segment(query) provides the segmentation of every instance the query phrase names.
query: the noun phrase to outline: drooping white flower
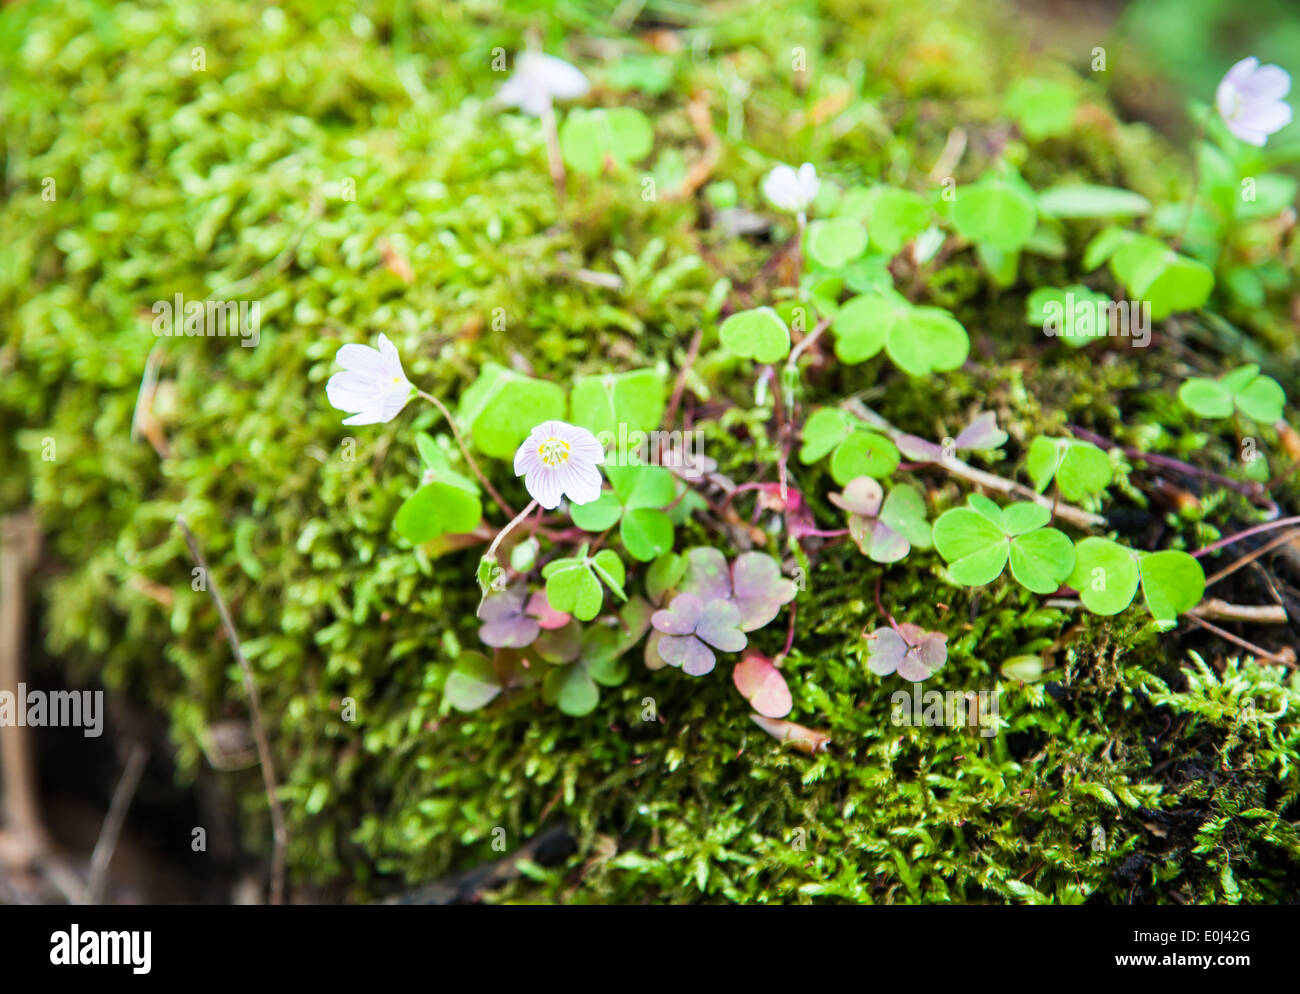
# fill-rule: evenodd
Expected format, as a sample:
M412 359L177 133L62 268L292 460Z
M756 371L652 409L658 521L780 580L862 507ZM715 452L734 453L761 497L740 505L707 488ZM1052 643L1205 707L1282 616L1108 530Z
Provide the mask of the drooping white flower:
M398 352L386 335L380 333L377 348L356 344L345 344L337 351L336 362L345 370L331 376L326 386L327 398L332 407L353 415L343 421L343 425L365 425L392 421L417 390L406 378Z
M603 448L590 431L561 421L548 421L536 426L517 451L514 462L515 474L524 476L524 484L528 492L544 508L553 509L559 505L562 496L567 496L573 504L586 504L599 499L603 479L597 466L605 461Z
M1292 120L1292 108L1281 99L1289 92L1291 81L1288 72L1275 65L1260 65L1259 60L1252 56L1240 61L1231 68L1219 84L1216 95L1217 107L1228 128L1237 138L1256 146L1263 146L1268 136L1286 126Z
M497 98L506 105L518 108L528 114L540 117L553 100L573 99L586 95L591 85L584 74L573 65L556 57L533 51L527 51L518 56L516 70L500 87Z
M815 198L819 188L819 183L814 165L805 162L796 170L789 165L781 164L772 169L763 180L762 191L769 201L780 210L796 213L802 213L806 211Z

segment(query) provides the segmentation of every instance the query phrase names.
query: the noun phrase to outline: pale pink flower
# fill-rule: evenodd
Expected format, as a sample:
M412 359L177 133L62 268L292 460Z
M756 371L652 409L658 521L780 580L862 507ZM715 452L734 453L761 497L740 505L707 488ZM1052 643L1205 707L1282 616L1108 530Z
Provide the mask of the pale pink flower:
M1256 146L1263 146L1268 136L1286 126L1292 120L1292 108L1281 99L1289 92L1291 81L1288 72L1275 65L1260 65L1259 60L1252 56L1240 61L1231 68L1218 86L1216 97L1217 108L1229 130L1241 140Z
M812 203L819 189L819 182L814 165L804 162L797 171L793 167L783 164L777 166L769 172L762 182L762 191L770 202L779 209L793 213L803 214Z
M405 376L399 354L386 335L380 333L377 348L356 344L343 345L338 351L335 361L345 370L331 376L326 386L327 398L332 407L354 415L343 420L343 425L363 425L388 422L395 418L417 390Z
M498 91L497 98L505 105L515 107L532 116L542 116L553 101L579 98L588 92L590 84L585 75L573 65L556 57L533 51L527 51L518 56L515 73L504 82Z
M544 508L553 509L559 505L562 496L567 496L571 503L579 505L593 502L600 497L603 477L597 467L604 462L603 448L589 430L558 421L548 421L536 426L517 451L514 462L515 474L524 476L524 485L531 496Z

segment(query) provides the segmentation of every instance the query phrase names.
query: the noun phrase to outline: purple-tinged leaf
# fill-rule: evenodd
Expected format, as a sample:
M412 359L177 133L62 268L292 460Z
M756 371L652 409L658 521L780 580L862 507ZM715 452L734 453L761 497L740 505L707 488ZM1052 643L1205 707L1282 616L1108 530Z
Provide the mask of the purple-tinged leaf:
M668 608L658 610L652 616L652 623L655 629L667 635L680 636L692 635L703 611L704 604L700 597L692 593L679 593L670 604Z
M798 590L792 581L782 575L779 563L772 557L763 552L746 552L738 557L732 567L734 598L741 617L740 626L746 632L762 628L775 618L783 605L794 599Z
M534 645L534 649L541 658L547 662L557 665L571 663L579 657L582 649L583 633L581 625L576 621L571 621L563 627L548 631L540 635Z
M486 645L496 648L520 648L530 645L539 635L539 625L536 620L527 616L524 611L524 602L527 595L523 584L518 584L484 598L479 610L479 617L484 622L479 631L480 640Z
M995 414L991 412L982 412L975 417L966 428L961 431L955 440L955 447L960 450L990 450L998 448L1007 441L1009 435L998 427Z
M881 677L896 672L904 679L915 682L923 681L940 668L947 660L947 636L937 632L930 632L914 624L902 623L895 628L883 627L869 635L868 668Z
M746 698L760 715L770 718L782 718L792 709L792 696L785 678L768 657L756 652L750 652L733 669L733 682L742 696Z
M658 650L661 657L669 664L680 668L687 674L693 676L705 675L714 669L717 660L713 651L694 635L684 636L665 635L660 640Z
M918 461L931 462L940 462L944 456L944 451L941 446L914 435L899 435L894 440L899 451L909 459Z
M745 648L747 641L745 634L740 630L741 611L734 602L721 599L714 599L705 604L695 630L696 636L706 643L722 651L737 652Z
M551 607L544 591L539 590L532 593L528 600L525 613L535 619L540 627L545 630L561 628L571 620L571 616L566 613L557 611Z
M704 601L720 598L729 598L731 594L731 583L726 558L720 550L709 547L695 547L687 552L688 564L685 577L678 585L679 590L697 595Z
M831 493L828 498L830 502L847 511L868 518L878 517L884 498L884 492L880 483L871 477L863 476L849 481L842 494Z

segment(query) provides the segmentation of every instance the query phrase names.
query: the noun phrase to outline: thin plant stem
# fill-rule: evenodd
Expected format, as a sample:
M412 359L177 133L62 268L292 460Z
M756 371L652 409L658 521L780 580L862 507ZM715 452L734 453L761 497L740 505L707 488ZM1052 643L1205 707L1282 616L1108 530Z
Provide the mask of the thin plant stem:
M1195 559L1225 547L1245 538L1281 527L1300 525L1300 516L1293 516L1258 525L1223 539L1197 550L1191 554Z
M284 900L286 861L288 837L285 819L280 801L270 745L263 721L260 700L251 668L243 652L239 637L228 609L194 535L183 518L178 516L175 521L183 535L193 559L203 572L209 592L217 608L221 623L241 671L248 698L252 727L271 816L273 841L270 898L271 905L282 905Z
M471 470L502 511L505 516L509 517L515 514L513 509L496 490L483 473L471 454L467 445L450 410L435 396L423 390L416 390L419 396L435 405L443 415L449 426L460 450Z
M500 531L489 547L484 558L493 559L497 550L503 539L531 513L538 505L537 500L531 500L525 508Z

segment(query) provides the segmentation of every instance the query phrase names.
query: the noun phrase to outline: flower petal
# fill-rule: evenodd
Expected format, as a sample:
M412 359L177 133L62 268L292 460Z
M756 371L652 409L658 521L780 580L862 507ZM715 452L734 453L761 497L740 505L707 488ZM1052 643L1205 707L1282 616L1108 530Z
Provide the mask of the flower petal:
M387 368L382 355L378 350L366 345L354 344L345 344L338 349L335 361L346 370L379 379L388 377Z

